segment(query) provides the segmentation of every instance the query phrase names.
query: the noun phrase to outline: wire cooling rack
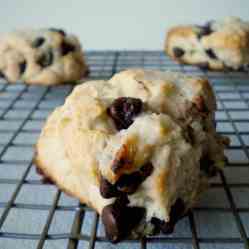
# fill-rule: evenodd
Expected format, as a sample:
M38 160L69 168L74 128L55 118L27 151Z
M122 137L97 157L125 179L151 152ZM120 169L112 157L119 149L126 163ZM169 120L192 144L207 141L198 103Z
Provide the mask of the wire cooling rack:
M69 85L54 87L32 86L21 84L0 84L0 249L26 249L33 248L40 249L107 248L177 248L183 249L193 248L224 249L249 248L249 101L249 77L247 73L237 72L231 73L205 72L190 66L181 66L173 62L160 51L145 52L141 51L115 51L98 52L90 51L86 55L91 71L89 78L94 79L111 77L115 72L132 67L139 67L164 70L169 69L197 75L203 75L209 78L213 85L217 96L218 108L216 115L218 131L230 137L232 142L226 153L230 161L222 174L213 182L209 191L204 195L199 204L189 215L177 224L174 234L169 236L159 235L146 238L140 240L124 241L117 245L110 244L105 238L103 226L99 217L93 210L79 203L76 199L68 197L53 185L43 183L39 175L35 174L35 169L32 163L33 147L42 126L48 114L57 106L63 103L65 98L70 92L73 86Z

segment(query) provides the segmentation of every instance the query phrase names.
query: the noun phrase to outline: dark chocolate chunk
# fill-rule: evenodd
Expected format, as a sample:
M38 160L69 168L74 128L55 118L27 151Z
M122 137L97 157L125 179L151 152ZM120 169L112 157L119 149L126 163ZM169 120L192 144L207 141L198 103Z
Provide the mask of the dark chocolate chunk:
M105 198L110 198L114 197L119 196L124 192L125 193L130 194L134 193L143 181L149 176L150 176L153 170L153 165L150 163L146 163L148 164L143 165L139 170L129 174L123 174L117 181L114 185L113 185L105 179L106 178L101 177L100 184L100 191L101 195Z
M60 33L61 35L66 36L66 34L64 30L55 28L49 28L49 31Z
M212 59L217 59L217 57L213 50L211 49L206 49L205 51L208 56Z
M113 172L116 173L120 170L119 169L123 168L123 166L127 164L131 164L132 163L129 159L125 158L125 155L121 155L121 157L116 158L113 163L112 168Z
M200 162L200 170L206 174L207 176L212 177L216 176L218 172L218 170L214 165L215 162L208 157L208 155L205 155L201 157Z
M38 59L37 63L42 67L46 67L50 66L53 62L53 58L54 58L53 54L52 49L49 49L46 53L42 54L42 56Z
M185 52L184 50L178 47L174 47L173 50L174 56L177 58L179 58L183 56Z
M132 229L139 224L139 223L145 215L145 209L140 207L127 207L124 213L125 213L126 227L126 232L125 236L129 235L128 234L129 231L130 233Z
M63 41L61 45L61 52L63 56L68 54L68 53L76 51L75 50L75 46L64 41Z
M142 179L143 180L144 180L149 176L152 174L154 168L152 164L153 163L148 162L150 163L147 163L141 167L139 172L140 172Z
M183 212L187 211L184 209L186 208L184 203L182 199L180 198L179 197L171 208L170 214L170 218L172 221L172 222L176 223L179 219L183 217L186 214Z
M127 195L123 193L121 193L121 195L116 198L115 203L116 207L119 208L126 206L130 203Z
M101 175L100 184L100 192L102 196L102 197L106 198L110 198L119 196L121 194L120 191L118 191L115 185L113 185L107 180L102 176Z
M197 26L200 30L197 35L198 39L200 39L204 36L209 35L212 33L213 33L213 31L211 27L211 23L213 22L207 22L209 23L205 23L207 24L203 26Z
M5 74L4 76L3 72L0 71L0 78L6 79L5 78Z
M192 145L194 145L195 141L194 129L193 129L189 124L183 132L183 137L184 137L186 141Z
M151 222L155 226L157 233L161 231L165 234L169 234L173 233L175 224L174 224L171 222L166 222L155 217L152 217Z
M26 61L23 61L23 62L19 64L20 74L23 74L25 72L27 64Z
M123 193L131 194L135 192L141 183L149 176L150 176L153 170L153 165L150 163L148 163L141 167L139 171L134 172L130 174L125 174L121 176L115 184L111 184L108 180L101 176L100 183L100 191L101 195L105 198L110 198L119 196Z
M36 38L34 41L33 41L31 45L32 45L33 48L37 48L41 46L45 41L45 38L41 37Z
M153 224L158 228L165 234L171 234L174 230L175 225L179 219L181 219L185 214L185 206L183 201L181 200L183 199L178 198L175 203L171 208L170 215L170 221L168 222L163 221L155 217L152 217L151 222Z
M133 123L135 117L142 111L142 107L143 105L141 100L136 98L126 97L120 97L115 100L107 110L107 112L109 115L113 120L117 129L119 130L126 129Z
M102 221L105 227L105 230L107 238L113 242L117 242L122 238L124 231L123 222L124 224L124 217L122 217L122 209L117 209L114 204L110 204L110 205L105 206L102 211Z
M143 181L149 176L150 176L153 170L153 165L150 163L148 163L146 164L140 168L140 170L130 174L126 174L122 175L116 183L115 185L119 191L124 192L130 194L134 193Z
M207 106L204 98L202 97L204 96L199 96L195 97L195 98L194 102L197 109L200 113L200 114L207 115L209 112L209 110Z
M122 192L125 192L130 194L135 192L139 186L141 182L140 176L139 172L133 172L135 173L127 174L122 175L116 183L117 189Z
M102 211L102 221L104 225L107 238L111 241L115 243L126 237L131 230L132 229L138 224L143 217L145 212L143 208L133 207L128 207L119 203L119 201L115 201L115 203L105 206Z

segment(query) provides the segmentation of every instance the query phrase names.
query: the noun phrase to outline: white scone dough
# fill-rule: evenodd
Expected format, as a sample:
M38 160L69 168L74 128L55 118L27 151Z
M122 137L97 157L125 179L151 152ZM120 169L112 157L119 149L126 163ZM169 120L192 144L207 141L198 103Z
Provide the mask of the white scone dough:
M0 39L0 77L6 78L7 81L11 82L22 81L31 84L35 84L52 85L75 81L80 79L87 73L88 69L87 65L85 63L83 53L79 41L75 36L65 33L63 30L51 28L52 29L29 30L12 32L1 36Z
M247 22L235 17L227 17L220 21L212 21L207 23L203 26L189 25L173 27L167 34L165 45L166 53L175 60L181 63L191 64L199 66L202 68L217 70L227 70L227 69L248 71L249 67L249 22Z
M225 158L223 152L224 146L227 141L216 133L214 125L215 98L207 79L194 78L173 72L145 71L141 69L124 71L115 75L108 81L93 81L77 86L66 100L64 105L56 109L47 120L36 146L36 156L35 160L38 168L62 189L94 208L102 217L108 238L113 241L118 241L128 234L148 234L158 229L166 233L171 232L176 221L185 214L187 210L193 206L201 192L207 187L209 178L215 174L217 167L222 167Z

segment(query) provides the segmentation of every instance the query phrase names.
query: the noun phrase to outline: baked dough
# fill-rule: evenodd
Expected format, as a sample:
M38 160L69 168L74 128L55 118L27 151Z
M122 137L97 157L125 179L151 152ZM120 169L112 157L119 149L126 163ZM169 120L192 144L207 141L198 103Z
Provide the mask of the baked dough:
M46 122L36 146L36 154L35 161L37 166L44 175L53 181L63 190L95 209L102 217L108 238L114 242L118 241L129 235L133 237L150 234L161 230L165 233L172 233L175 222L181 217L195 204L199 196L208 185L209 180L224 164L225 158L223 150L227 140L217 134L214 126L215 97L210 85L206 79L195 78L172 72L148 71L138 69L124 71L115 75L108 81L90 81L77 86L66 100L64 105L55 109Z
M51 28L51 29L30 30L18 31L3 35L0 38L0 78L4 78L9 82L13 82L22 81L31 84L52 85L75 81L81 79L88 72L88 68L85 63L83 53L78 39L74 35L66 34L63 30Z
M196 65L204 69L221 70L236 70L249 71L249 22L247 22L235 17L227 17L220 21L211 21L202 26L194 25L187 25L172 27L167 34L165 45L165 50L168 55L175 60L181 63Z

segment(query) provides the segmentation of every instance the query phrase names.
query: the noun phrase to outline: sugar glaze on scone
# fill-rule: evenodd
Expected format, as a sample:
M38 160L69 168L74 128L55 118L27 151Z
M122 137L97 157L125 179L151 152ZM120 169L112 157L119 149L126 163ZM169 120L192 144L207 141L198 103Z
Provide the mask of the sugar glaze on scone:
M18 31L2 35L0 38L0 76L10 82L22 81L31 84L35 84L52 85L75 81L80 79L87 73L88 69L85 63L81 46L79 40L73 35L65 33L62 29L50 29L30 30Z
M36 146L36 155L35 160L37 167L63 190L94 208L102 217L107 236L113 242L119 241L129 235L133 237L146 235L161 231L168 234L173 231L174 224L194 205L200 195L207 187L210 178L216 174L218 168L223 166L225 159L223 151L227 140L217 134L214 126L215 97L208 81L200 78L194 78L178 73L171 72L149 71L138 69L125 71L115 75L108 81L90 81L76 87L66 100L64 105L56 109L47 120Z
M210 21L203 26L193 25L189 25L173 27L167 34L165 45L166 53L172 58L181 63L191 64L199 66L202 68L217 70L224 70L228 69L237 70L249 70L249 22L247 22L235 17L227 17L220 21Z

